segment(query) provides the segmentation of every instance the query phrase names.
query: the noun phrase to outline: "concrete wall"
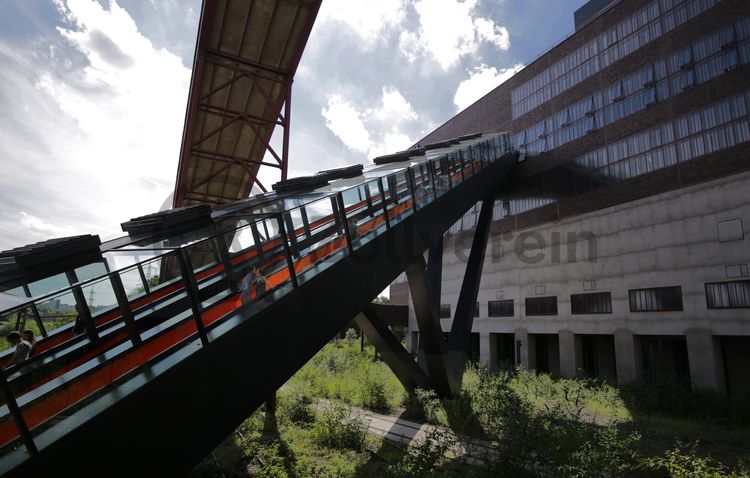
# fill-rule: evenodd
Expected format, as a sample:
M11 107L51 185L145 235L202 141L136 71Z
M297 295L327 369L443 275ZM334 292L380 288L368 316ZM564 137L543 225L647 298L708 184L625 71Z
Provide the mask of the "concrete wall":
M560 359L557 366L563 376L574 376L581 365L580 353L575 348L576 336L582 334L609 335L613 337L617 376L621 382L636 379L641 374L639 351L634 336L645 335L686 336L693 386L719 390L725 387L721 371L721 351L714 336L750 336L750 309L707 309L704 283L727 280L728 266L750 263L750 238L746 232L738 239L726 242L719 240L719 223L739 219L746 230L750 221L750 172L725 178L582 215L576 218L524 230L517 234L494 234L490 237L479 294L480 316L474 320L473 331L481 334L480 344L490 347L489 334L503 333L514 334L521 343L520 363L534 369L535 353L533 336L537 334L559 334ZM684 311L636 313L629 310L628 289L657 287L681 285ZM466 240L447 239L443 262L442 302L455 311L471 237ZM610 291L612 298L612 314L572 315L570 307L570 294ZM551 295L558 297L558 314L554 316L526 316L524 298ZM488 300L513 299L515 317L488 317ZM443 331L450 330L451 319L442 319ZM417 330L412 307L409 328ZM481 351L482 356L489 364L492 351Z

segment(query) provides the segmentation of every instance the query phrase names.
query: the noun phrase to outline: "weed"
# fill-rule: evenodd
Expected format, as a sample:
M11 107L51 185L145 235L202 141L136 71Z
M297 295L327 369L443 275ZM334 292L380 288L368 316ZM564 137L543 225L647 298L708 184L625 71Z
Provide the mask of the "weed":
M333 404L322 411L319 418L314 424L312 430L312 435L313 439L316 444L330 448L339 449L362 450L364 446L367 430L367 428L363 420L357 416L353 416L350 408L340 404Z

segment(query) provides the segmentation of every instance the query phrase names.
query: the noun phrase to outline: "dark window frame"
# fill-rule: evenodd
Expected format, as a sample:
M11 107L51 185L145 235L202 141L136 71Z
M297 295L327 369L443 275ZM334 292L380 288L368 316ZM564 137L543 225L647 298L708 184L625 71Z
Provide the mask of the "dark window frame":
M525 316L558 316L558 305L557 296L545 296L543 297L531 297L525 298ZM549 307L548 311L542 311L544 307ZM554 307L550 307L549 306L554 302ZM530 308L530 304L535 304ZM533 313L528 312L531 309ZM541 306L538 309L537 306Z
M447 318L451 318L451 304L440 304L439 317L440 319ZM446 316L446 312L447 310L447 314Z
M727 287L731 284L747 284L750 289L750 279L746 279L744 280L725 281L713 282L709 282L704 284L705 295L706 301L706 305L707 309L712 310L720 310L745 309L750 308L750 303L747 305L741 305L719 306L714 305L712 306L709 300L709 286L716 286L727 285Z
M506 299L500 300L488 301L488 317L515 317L514 308L514 303L513 299ZM509 304L509 311L507 305Z
M571 294L570 299L571 315L605 314L612 314L612 307L611 292L594 292L590 293ZM581 310L591 306L596 309L602 309L596 305L604 305L603 310L596 311L586 310ZM603 299L602 302L597 303L597 299Z
M628 289L629 308L631 313L654 312L673 312L684 311L684 302L682 296L682 290L681 286L668 286L664 287L645 288L635 289ZM673 306L658 308L659 307L649 308L638 308L636 303L638 301L636 294L640 292L651 292L655 294L653 299L656 305L664 301L670 301L666 296L658 297L659 293L667 294L667 291L677 291L679 292L678 296L672 297L672 299L679 297L679 303Z

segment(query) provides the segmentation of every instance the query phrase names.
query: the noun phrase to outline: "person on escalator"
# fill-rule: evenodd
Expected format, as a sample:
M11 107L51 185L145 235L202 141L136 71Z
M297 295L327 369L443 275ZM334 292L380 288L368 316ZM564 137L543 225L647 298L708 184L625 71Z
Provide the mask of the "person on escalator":
M21 334L23 340L29 343L30 347L29 352L29 357L34 353L35 345L36 347L36 342L33 330L29 329L25 329Z
M247 273L242 280L241 289L242 290L241 299L243 304L249 302L253 297L257 297L266 291L266 287L271 288L272 286L269 280L265 276L260 268L254 266L252 269L248 268Z
M349 232L350 237L352 241L353 241L358 238L359 238L359 234L357 220L354 216L348 220L347 225Z
M75 307L76 311L76 315L75 320L72 331L74 335L77 335L83 333L85 329L84 320L83 314L80 306L76 303Z
M27 360L31 349L31 345L27 341L23 340L20 333L14 330L8 333L6 337L7 341L16 348L9 364L10 365L18 364Z

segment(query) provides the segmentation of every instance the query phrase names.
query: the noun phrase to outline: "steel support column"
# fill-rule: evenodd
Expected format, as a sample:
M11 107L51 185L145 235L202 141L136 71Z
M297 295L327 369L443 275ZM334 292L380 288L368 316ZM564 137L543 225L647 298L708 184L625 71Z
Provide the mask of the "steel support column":
M429 377L417 364L409 353L392 333L388 327L373 308L369 306L354 318L357 325L379 352L384 362L388 365L407 391L411 393L415 388L427 388L429 384Z
M457 390L455 379L449 364L447 354L447 348L440 325L439 310L435 296L431 289L424 259L420 257L409 265L406 269L408 282L418 324L421 341L424 352L425 362L431 385L440 396L453 396Z
M76 321L80 320L83 324L87 335L91 341L97 341L99 338L90 310L82 290L80 286L75 286L72 291L76 304L77 317ZM79 282L75 271L71 270L65 272L66 277L70 284L76 284ZM76 328L77 324L74 325L74 330L78 331Z
M495 196L491 194L483 201L462 284L456 309L454 316L448 341L448 358L454 374L457 386L460 387L468 348L470 344L470 336L473 323L475 303L476 304L492 217Z

